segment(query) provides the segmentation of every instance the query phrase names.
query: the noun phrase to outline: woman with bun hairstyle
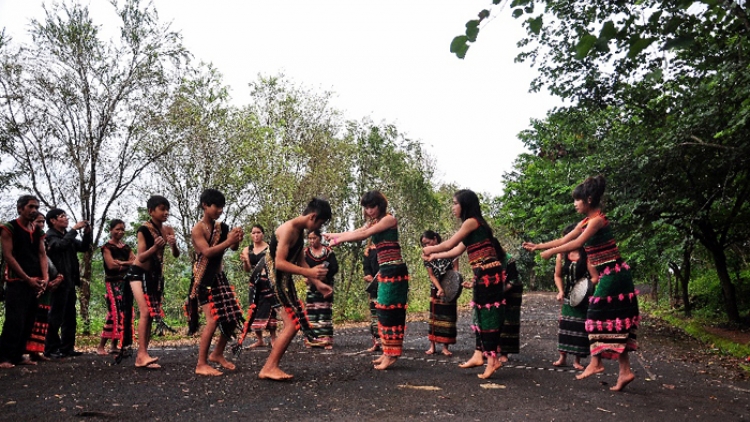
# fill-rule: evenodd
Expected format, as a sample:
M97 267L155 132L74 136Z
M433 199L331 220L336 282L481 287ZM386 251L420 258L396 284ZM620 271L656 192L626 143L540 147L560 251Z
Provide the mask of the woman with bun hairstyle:
M576 250L583 246L587 255L589 271L593 281L598 279L594 293L590 300L587 312L586 327L590 343L591 361L584 371L575 378L582 379L604 371L604 367L601 359L618 359L619 371L617 384L609 389L615 391L621 391L636 378L630 366L628 352L637 350L636 329L640 321L638 302L631 275L630 268L621 257L608 220L601 210L601 200L605 190L606 183L604 177L600 175L588 178L573 190L574 205L577 212L586 216L571 232L561 238L541 244L526 242L522 246L529 251L542 250L541 257L546 260L558 254Z
M455 258L466 250L474 275L473 280L464 287L473 288L473 299L470 305L473 310L473 323L472 328L476 334L476 349L472 357L459 367L468 368L481 366L485 363L483 358L487 356L487 368L478 377L484 379L488 378L503 365L498 358L501 352L500 345L505 306L504 302L505 266L506 253L493 236L493 231L482 216L478 196L472 190L465 189L457 191L453 198L452 213L463 222L460 229L449 239L437 245L423 248L423 259L431 261L436 259Z

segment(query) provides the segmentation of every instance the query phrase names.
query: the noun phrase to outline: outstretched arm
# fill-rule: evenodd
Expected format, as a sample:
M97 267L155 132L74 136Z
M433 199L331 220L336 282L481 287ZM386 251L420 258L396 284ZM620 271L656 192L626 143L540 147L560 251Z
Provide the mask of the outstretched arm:
M366 226L356 230L342 233L334 233L324 234L323 237L330 241L332 246L334 246L340 243L358 241L364 240L371 236L396 226L397 222L396 218L388 214L383 217L375 224L368 227Z
M423 254L429 256L439 252L451 251L456 247L473 231L479 227L479 223L475 218L471 218L464 221L458 231L450 238L437 245L427 247L423 248ZM440 256L440 258L453 258L459 255L463 250L454 255Z

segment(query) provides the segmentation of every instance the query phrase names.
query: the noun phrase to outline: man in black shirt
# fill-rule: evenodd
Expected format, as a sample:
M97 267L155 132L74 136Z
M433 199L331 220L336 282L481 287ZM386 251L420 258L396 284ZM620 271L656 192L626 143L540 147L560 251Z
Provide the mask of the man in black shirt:
M74 225L72 230L68 231L69 220L64 210L53 208L46 215L47 224L49 228L46 234L47 252L52 262L64 278L59 287L53 291L49 320L49 326L45 342L45 357L60 358L68 356L77 356L83 353L75 351L76 319L76 286L80 286L80 270L77 252L89 251L92 241L92 231L87 221L80 221ZM83 229L83 241L79 240L77 231Z

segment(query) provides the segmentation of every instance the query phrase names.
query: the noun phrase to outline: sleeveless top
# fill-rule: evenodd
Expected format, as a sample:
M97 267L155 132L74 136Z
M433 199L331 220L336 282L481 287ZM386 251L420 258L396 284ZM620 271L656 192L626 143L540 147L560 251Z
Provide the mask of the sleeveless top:
M286 259L290 262L295 262L296 258L298 257L304 246L304 240L303 233L301 232L296 243L289 248L289 252ZM276 254L278 245L278 241L274 233L271 238L269 245L269 251L272 259L276 262ZM282 275L286 273L278 272L274 267L274 271L276 271L277 280L280 280Z
M481 225L479 227L467 235L463 242L467 249L467 253L470 265L474 267L480 266L486 262L494 261L498 261L497 253L492 243L492 238L488 229L485 226Z
M213 287L216 279L216 275L220 273L224 254L220 253L208 258L202 275L200 280L196 280L200 285ZM209 246L217 245L225 241L228 236L229 228L227 224L222 222L213 226L209 235ZM210 241L215 234L214 232L218 226L219 231L219 240L215 242ZM195 261L198 262L204 257L199 254L196 257Z
M265 248L261 250L258 254L253 253L253 248L248 248L248 253L251 269L254 269L262 257L264 257L268 248L268 246L265 247Z
M373 234L371 237L373 243L376 247L378 264L379 266L404 264L401 252L401 248L399 242L399 236L397 226L395 226L381 232Z
M584 246L589 262L596 267L606 266L606 264L621 261L620 253L615 241L609 222L603 214L598 215L604 219L604 226L597 231L593 236L588 239ZM582 229L585 230L588 228L589 218L587 217L582 222Z
M102 256L105 249L109 250L111 255L114 260L126 261L130 258L131 252L131 248L126 244L121 247L108 242L101 246ZM104 261L105 281L121 281L127 273L130 266L123 266L121 271L118 271L117 267L113 268L108 267Z
M44 240L45 234L43 230L39 228L29 231L15 220L13 220L4 224L1 228L9 231L11 233L13 245L13 256L28 277L42 277L39 253L40 243ZM6 264L7 275L6 280L10 282L20 280L19 275L14 273Z

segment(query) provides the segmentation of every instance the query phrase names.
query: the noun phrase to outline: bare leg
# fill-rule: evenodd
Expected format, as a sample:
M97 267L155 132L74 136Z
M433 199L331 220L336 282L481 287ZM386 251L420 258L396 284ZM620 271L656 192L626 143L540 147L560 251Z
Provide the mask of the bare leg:
M467 361L459 365L460 368L471 368L481 366L484 364L484 359L481 351L475 350L471 358Z
M635 379L635 374L633 373L630 365L628 352L627 351L619 355L618 359L619 363L619 373L617 382L616 386L610 388L611 391L623 391L627 385Z
M102 355L107 355L108 353L105 349L107 339L102 337L99 344L97 348L97 355L104 356Z
M435 353L435 342L431 342L431 346L430 347L424 354L431 355Z
M448 344L445 344L443 345L442 354L449 357L453 355L453 353L449 351L449 347Z
M559 359L552 364L553 366L558 367L563 367L567 365L566 360L567 360L567 356L566 352L560 352L559 355L560 353ZM576 357L576 361L578 361L579 357Z
M263 339L262 330L256 330L255 332L257 339L258 340L247 348L252 348L261 347L265 346Z
M222 373L208 364L208 350L209 350L213 335L217 327L217 323L211 316L210 304L203 305L203 313L207 316L206 323L200 336L198 362L196 366L195 373L199 375L212 376L220 376Z
M148 346L150 339L151 318L149 314L149 311L143 291L141 281L133 281L130 286L139 309L138 338L138 349L135 364L136 367L149 367L156 368L158 358L152 357L148 354Z
M601 356L592 356L591 360L589 364L585 369L584 372L576 376L576 379L579 380L583 379L595 374L599 373L604 372L605 369L601 361Z
M580 358L579 356L575 356L574 365L573 363L573 368L580 371L585 369L584 368L580 362Z
M498 359L500 363L504 363L508 362L509 358L508 359L508 354L500 354L498 358Z
M276 329L269 329L270 343L271 347L273 347L276 339L277 337L276 333Z
M283 309L281 313L281 318L284 324L284 328L275 340L274 345L265 364L259 373L259 379L267 379L280 381L292 379L293 375L286 373L280 369L279 365L280 361L291 342L298 332L289 314Z

